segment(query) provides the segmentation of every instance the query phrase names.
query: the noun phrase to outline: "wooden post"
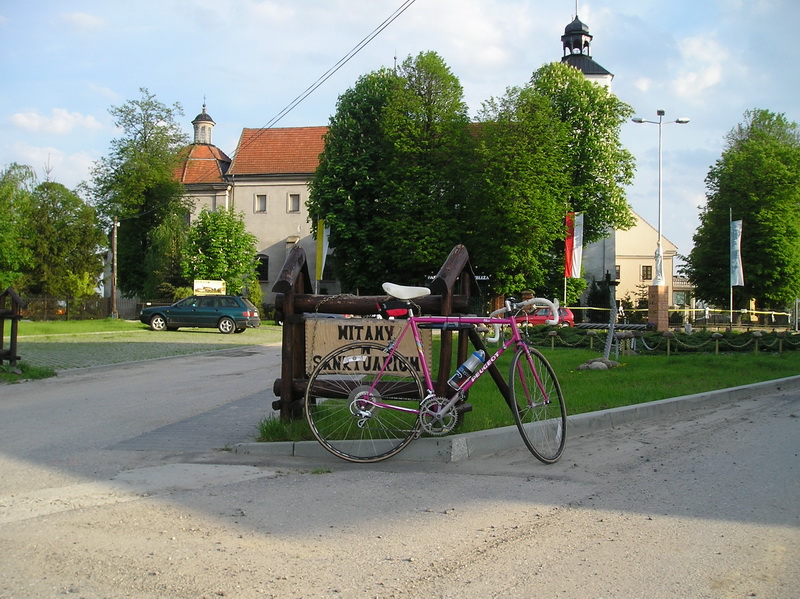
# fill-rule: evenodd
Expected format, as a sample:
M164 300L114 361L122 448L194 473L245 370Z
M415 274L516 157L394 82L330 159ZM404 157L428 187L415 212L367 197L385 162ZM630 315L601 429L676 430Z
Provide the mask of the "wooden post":
M9 287L0 294L0 365L5 360L9 361L11 368L15 367L17 362L21 358L17 354L18 345L17 347L18 327L19 321L22 317L21 312L28 304L17 293L13 288ZM5 320L10 320L10 342L8 351L4 349ZM6 308L7 300L10 305Z

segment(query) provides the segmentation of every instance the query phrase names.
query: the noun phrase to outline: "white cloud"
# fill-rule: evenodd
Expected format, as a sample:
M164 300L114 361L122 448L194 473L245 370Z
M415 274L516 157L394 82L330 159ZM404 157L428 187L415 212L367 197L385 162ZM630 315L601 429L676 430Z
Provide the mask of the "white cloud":
M12 124L24 130L35 133L48 133L62 135L70 133L74 130L102 130L102 124L95 117L74 112L69 112L65 109L59 108L54 108L50 117L41 115L36 112L21 112L13 114L10 118Z
M60 15L60 19L68 25L79 31L87 31L101 28L105 25L105 21L101 18L87 13L76 12L72 13L64 13Z
M69 153L59 148L51 146L35 146L24 143L15 143L11 149L17 163L27 165L33 168L40 179L44 179L48 170L50 179L64 185L68 188L73 189L82 181L88 180L96 158L83 151L73 153Z
M643 93L647 93L650 89L652 83L651 79L647 78L638 78L634 83L634 87Z
M112 103L121 103L123 100L122 96L117 92L109 87L97 84L90 81L86 85L93 95L102 97L107 99Z
M728 53L720 44L706 36L682 39L679 43L679 48L683 64L682 72L673 81L675 93L682 98L693 99L700 97L709 89L723 82L723 64L728 63Z

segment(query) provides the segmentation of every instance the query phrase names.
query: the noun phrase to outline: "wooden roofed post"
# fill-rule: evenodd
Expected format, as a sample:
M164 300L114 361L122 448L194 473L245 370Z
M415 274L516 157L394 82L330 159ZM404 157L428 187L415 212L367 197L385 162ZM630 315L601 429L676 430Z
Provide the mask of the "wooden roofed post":
M305 378L305 333L303 320L296 310L295 295L311 293L312 285L304 250L300 245L294 245L288 255L283 268L273 288L276 293L276 308L282 312L283 318L281 375L279 393L280 398L279 403L281 419L286 422L300 415L303 409L294 405L293 384L294 378Z

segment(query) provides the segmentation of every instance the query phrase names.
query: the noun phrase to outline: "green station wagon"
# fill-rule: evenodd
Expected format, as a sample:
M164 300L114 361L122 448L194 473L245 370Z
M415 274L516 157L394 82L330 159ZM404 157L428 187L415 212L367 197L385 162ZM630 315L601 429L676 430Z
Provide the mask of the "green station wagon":
M260 326L261 322L258 310L250 300L241 296L215 295L211 296L192 296L169 306L154 306L143 308L139 316L140 321L149 325L153 331L176 330L180 327L195 327L216 328L222 333L240 333L249 327L254 328Z

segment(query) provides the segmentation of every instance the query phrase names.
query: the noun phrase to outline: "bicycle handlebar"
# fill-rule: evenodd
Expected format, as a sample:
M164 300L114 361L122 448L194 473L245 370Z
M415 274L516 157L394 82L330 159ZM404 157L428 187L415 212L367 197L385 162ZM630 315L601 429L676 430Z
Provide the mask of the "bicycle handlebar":
M517 303L507 301L504 307L494 311L488 316L491 318L499 317L507 312L520 310L524 307L532 305L539 305L550 309L553 318L545 320L545 323L549 325L557 325L559 321L559 314L558 310L559 306L558 300L551 301L544 298L533 298ZM495 343L499 340L500 334L500 324L493 324L494 334L491 338L485 340L490 343Z

